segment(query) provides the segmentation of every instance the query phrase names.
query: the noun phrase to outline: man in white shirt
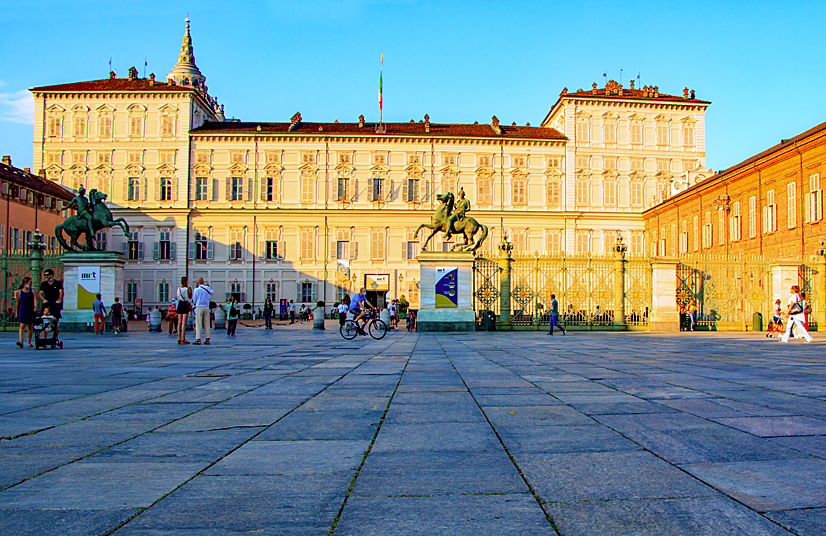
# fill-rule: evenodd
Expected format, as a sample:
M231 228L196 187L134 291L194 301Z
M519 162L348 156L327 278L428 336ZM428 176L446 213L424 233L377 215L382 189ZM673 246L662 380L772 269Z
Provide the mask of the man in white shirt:
M210 298L214 292L200 276L196 281L197 286L193 293L192 298L195 309L195 340L193 344L197 345L201 345L201 334L204 333L205 337L203 344L210 345L210 311L209 313Z

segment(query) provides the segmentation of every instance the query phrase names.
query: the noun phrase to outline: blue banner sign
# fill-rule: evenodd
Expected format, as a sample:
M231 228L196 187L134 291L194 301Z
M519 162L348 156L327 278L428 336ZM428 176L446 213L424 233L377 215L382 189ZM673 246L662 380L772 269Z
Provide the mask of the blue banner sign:
M458 308L458 268L452 267L437 267L435 270L436 279L435 292L435 308Z

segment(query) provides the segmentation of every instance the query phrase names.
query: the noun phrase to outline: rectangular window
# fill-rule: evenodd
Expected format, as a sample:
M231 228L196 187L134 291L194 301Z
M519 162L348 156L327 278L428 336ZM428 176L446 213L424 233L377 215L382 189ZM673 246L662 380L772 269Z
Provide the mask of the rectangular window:
M207 183L208 179L205 177L196 177L196 188L195 197L196 201L207 201Z
M700 235L699 226L699 217L695 215L692 219L692 248L694 252L698 251L699 247L699 233Z
M137 201L141 199L140 194L140 179L135 177L130 177L128 180L128 193L127 200L132 201Z
M787 224L788 228L792 228L796 227L796 182L787 183Z
M195 231L194 240L194 260L209 260L210 244L207 235L202 234L198 231Z
M814 174L810 176L809 185L809 192L807 195L807 222L812 223L817 222L823 219L823 196L820 187L819 174Z
M270 282L265 284L265 298L270 300L274 306L278 303L278 283L274 282Z
M756 216L756 197L753 196L749 198L749 237L753 239L756 235L756 229L757 225Z
M605 205L610 206L616 205L617 201L617 180L608 180L603 182L604 194L604 201Z
M19 253L22 249L21 230L16 228L10 228L10 250L15 253Z
M61 137L61 117L51 116L48 121L48 137Z
M576 124L576 140L579 142L589 142L589 137L590 123L586 120L579 120Z
M315 153L309 152L303 152L305 153L301 153L301 160L302 164L311 165L311 164L315 164L316 158L316 157Z
M173 260L173 245L171 237L171 229L167 228L158 228L158 242L156 259L161 260Z
M718 209L718 245L722 245L726 243L726 230L725 213L722 209Z
M304 282L300 284L301 286L301 291L300 302L307 303L313 302L313 283L309 282Z
M108 250L108 233L105 229L96 233L95 238L95 247L100 250L104 251Z
M170 299L170 286L169 282L159 282L158 287L158 300L161 304L165 304L169 303Z
M557 180L551 180L547 182L546 189L546 202L549 207L561 206L561 183Z
M408 283L408 295L407 297L410 304L419 304L419 282L412 282Z
M99 117L99 136L103 138L110 138L112 135L112 117L108 115L104 115Z
M684 254L688 252L688 228L687 221L683 220L680 227L679 244L679 253Z
M171 136L173 133L173 118L167 114L163 114L161 120L161 136Z
M272 240L267 240L265 244L265 258L271 260L275 260L280 258L278 248L278 241Z
M241 177L231 177L230 201L243 201L243 183L244 179Z
M580 179L576 181L576 204L579 206L588 206L589 202L589 192L590 184L587 179Z
M276 177L270 176L266 176L264 180L263 185L262 200L267 202L274 201L276 197Z
M374 154L373 157L373 163L377 165L382 165L387 163L387 158L386 154Z
M305 229L300 232L301 245L300 249L301 253L301 260L311 260L315 259L315 231L311 229Z
M484 205L492 205L492 189L493 177L490 175L482 175L477 177L477 203Z
M85 136L86 126L86 118L77 116L74 119L74 137L81 137Z
M740 205L739 201L731 204L731 208L729 221L730 229L730 239L733 241L737 241L741 239L741 226Z
M127 256L129 260L138 260L143 259L143 243L139 241L139 231L134 231L129 233L126 244Z
M576 242L575 245L576 253L580 254L584 254L590 252L590 239L589 235L587 231L577 231L575 238Z
M683 145L687 147L694 146L694 126L691 124L685 124L683 127Z
M340 260L345 259L349 259L349 241L336 241L336 259Z
M373 229L371 232L371 259L376 260L381 260L385 258L385 229Z
M632 206L642 206L643 202L644 182L639 180L631 181L631 202Z
M585 170L590 169L590 158L587 156L577 156L575 160L576 169L581 169Z
M670 125L667 123L659 123L657 126L657 145L668 145L669 141L669 133Z
M711 212L706 212L705 217L705 222L703 228L703 248L710 248L712 245L713 230L712 225L712 219Z
M138 282L126 282L126 293L125 302L129 304L133 304L137 301L138 297Z
M442 242L442 252L448 252L452 251L453 243L453 242L449 240L447 241Z
M456 155L442 155L442 162L444 166L452 166L456 165Z
M406 244L406 259L410 260L415 259L419 251L419 241L408 241Z
M167 177L162 177L160 180L160 201L172 201L172 179Z
M129 122L129 136L140 136L142 129L142 121L140 117L130 117Z
M643 239L643 234L640 232L631 232L631 240L630 251L631 255L642 255L644 246Z
M562 232L558 230L554 230L550 231L546 231L546 250L552 255L558 255L562 250Z
M643 144L643 125L640 121L635 121L631 123L630 132L630 140L632 144Z
M775 193L773 189L766 192L767 200L767 204L763 208L763 233L771 233L777 231L777 210L775 200Z
M234 260L238 261L244 259L244 252L243 248L244 240L244 229L234 229L230 231L229 244L229 260Z
M520 176L521 177L514 177L512 184L513 192L513 196L512 203L515 205L526 205L526 197L525 178Z
M640 171L640 172L644 171L644 158L629 158L630 168L631 171Z
M349 195L348 197L349 189L349 179L345 177L339 177L337 181L337 195L336 200L340 202L344 202L349 201Z
M603 124L603 143L616 143L616 133L617 127L615 122L611 121Z
M372 181L371 197L371 201L380 201L384 200L384 179L380 178L373 178Z
M407 195L405 201L410 202L418 202L420 198L420 179L409 178L407 186Z
M301 177L301 203L313 203L315 199L315 173L304 173Z

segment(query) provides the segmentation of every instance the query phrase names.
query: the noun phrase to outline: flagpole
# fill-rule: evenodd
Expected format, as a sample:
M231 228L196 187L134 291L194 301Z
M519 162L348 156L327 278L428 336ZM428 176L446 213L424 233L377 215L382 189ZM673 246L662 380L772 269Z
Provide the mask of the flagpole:
M380 116L380 120L376 130L377 133L384 133L385 131L383 124L383 53L381 56L380 79L379 96Z

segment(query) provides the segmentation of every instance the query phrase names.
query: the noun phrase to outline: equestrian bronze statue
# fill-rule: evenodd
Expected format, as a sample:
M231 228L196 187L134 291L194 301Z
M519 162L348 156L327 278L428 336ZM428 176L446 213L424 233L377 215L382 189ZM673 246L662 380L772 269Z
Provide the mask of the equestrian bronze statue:
M413 237L418 237L419 231L424 227L432 231L421 246L424 252L428 243L433 236L440 231L445 233L444 239L449 240L453 234L461 234L464 238L463 242L454 244L451 250L456 251L475 252L488 236L488 227L480 223L473 218L466 215L470 208L470 203L465 198L464 190L460 190L459 194L460 200L454 205L454 194L449 192L435 196L441 203L433 216L431 224L421 224L416 231ZM478 240L474 241L474 235L481 230Z
M88 200L85 195L86 189L81 185L76 196L65 208L67 209L75 207L77 212L55 227L55 235L58 241L66 251L99 251L95 246L95 235L101 230L116 226L120 227L126 236L129 232L129 226L123 218L114 219L111 212L104 202L108 195L95 189L90 190ZM82 235L85 239L85 244L81 244L77 241ZM64 233L71 240L68 244L65 239Z

